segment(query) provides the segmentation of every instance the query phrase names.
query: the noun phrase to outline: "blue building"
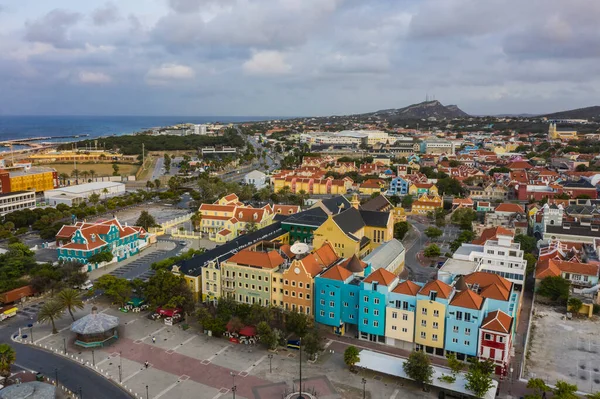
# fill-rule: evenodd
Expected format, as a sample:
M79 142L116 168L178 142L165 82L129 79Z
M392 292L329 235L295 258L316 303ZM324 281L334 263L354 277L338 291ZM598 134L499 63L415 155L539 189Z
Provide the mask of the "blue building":
M360 278L355 276L352 272L340 265L334 265L315 277L314 297L315 317L315 321L324 325L331 326L336 334L342 335L346 334L351 326L357 324L360 288L362 283Z
M386 306L388 301L388 296L398 283L397 276L383 268L379 268L373 272L363 281L362 288L360 292L359 313L359 319L358 328L360 338L374 342L385 343Z
M404 195L408 194L410 183L408 180L400 176L399 176L391 180L391 182L388 191L388 195Z
M484 298L469 289L466 289L454 295L447 309L446 323L445 346L446 353L455 353L459 360L465 360L469 358L477 356L478 340L479 327L485 316L486 302Z

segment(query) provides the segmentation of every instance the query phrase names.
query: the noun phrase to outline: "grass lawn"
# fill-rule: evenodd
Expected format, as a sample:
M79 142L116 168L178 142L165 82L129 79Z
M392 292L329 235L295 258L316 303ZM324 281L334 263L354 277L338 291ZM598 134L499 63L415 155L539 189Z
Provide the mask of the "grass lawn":
M97 176L112 176L113 172L112 163L83 163L77 164L77 168L80 172L94 170ZM44 164L44 166L55 168L58 174L65 173L71 176L71 173L74 168L72 163L68 164ZM139 165L127 164L118 164L119 168L119 175L134 175L139 168Z

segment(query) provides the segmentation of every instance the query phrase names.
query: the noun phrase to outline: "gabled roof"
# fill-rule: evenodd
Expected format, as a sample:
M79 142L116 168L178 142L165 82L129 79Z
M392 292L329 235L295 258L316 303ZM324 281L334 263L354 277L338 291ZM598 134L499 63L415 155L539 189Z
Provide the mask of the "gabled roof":
M366 283L370 283L377 282L381 285L387 286L391 285L393 281L397 278L394 274L382 268L379 268L370 274L364 281Z
M551 259L548 259L538 262L536 269L535 278L540 279L550 276L559 276L563 272L568 273L572 273L590 276L598 276L599 270L599 265L594 263L583 263L573 262Z
M482 231L481 236L473 240L472 243L478 245L484 245L488 240L492 240L496 239L498 235L514 236L514 233L510 230L500 226L496 227L487 228Z
M512 326L513 318L507 314L500 310L495 310L497 311L490 312L484 319L482 323L481 328L487 330L503 333L510 333Z
M365 226L378 227L387 227L388 222L390 217L390 212L384 212L365 210L361 209L359 212L361 217L364 222Z
M351 203L343 196L339 195L328 199L321 200L320 205L330 214L338 214L342 210L346 210L352 207Z
M472 291L468 289L463 291L462 291L455 295L450 303L450 305L476 310L480 310L484 300L481 296Z
M420 295L429 296L431 291L437 291L437 297L444 299L449 299L452 292L452 287L449 285L439 280L433 280L428 283L419 290L418 294Z
M362 210L371 211L379 211L391 205L390 201L383 195L379 195L374 198L370 200L366 203L360 206L361 211Z
M481 290L478 294L485 298L506 301L509 299L512 283L504 278L496 274L487 272L475 272L465 276L465 282L471 287L472 291L477 284Z
M406 280L395 287L392 292L411 296L416 296L416 295L421 288L422 287L413 282L409 280Z
M244 265L268 269L272 269L277 267L284 263L284 258L275 250L264 252L254 251L245 249L237 253L228 259L228 262Z
M340 265L335 265L329 269L324 272L320 277L325 278L333 280L344 281L354 274L352 274L352 273L343 267L339 266Z
M502 212L519 213L523 213L525 212L522 206L518 204L510 203L503 203L497 206L494 212Z
M350 208L334 216L333 217L334 222L338 225L343 232L347 234L349 233L353 233L363 228L365 224L361 215L357 209L350 207Z

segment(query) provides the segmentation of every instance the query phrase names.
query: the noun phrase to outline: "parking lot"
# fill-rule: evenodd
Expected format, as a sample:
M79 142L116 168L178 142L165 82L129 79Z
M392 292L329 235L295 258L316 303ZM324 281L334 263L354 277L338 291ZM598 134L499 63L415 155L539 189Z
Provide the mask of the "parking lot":
M600 390L600 337L598 333L599 323L598 318L591 319L579 318L568 320L564 318L565 312L560 312L551 307L542 305L536 303L536 311L533 321L532 333L530 345L529 360L527 360L525 378L541 378L549 384L554 385L556 381L561 380L577 385L581 392L595 392Z

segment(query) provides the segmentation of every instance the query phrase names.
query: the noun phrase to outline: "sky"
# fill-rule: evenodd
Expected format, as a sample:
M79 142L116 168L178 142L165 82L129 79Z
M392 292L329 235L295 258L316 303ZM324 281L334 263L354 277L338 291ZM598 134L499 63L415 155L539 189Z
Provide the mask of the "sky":
M73 0L0 0L0 115L106 115L315 116L358 113L400 107L423 101L427 94L445 104L456 104L469 114L544 113L600 104L600 0L177 0L123 0L119 1Z

